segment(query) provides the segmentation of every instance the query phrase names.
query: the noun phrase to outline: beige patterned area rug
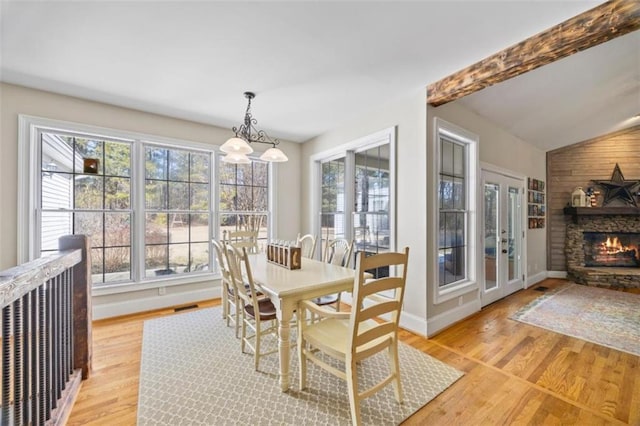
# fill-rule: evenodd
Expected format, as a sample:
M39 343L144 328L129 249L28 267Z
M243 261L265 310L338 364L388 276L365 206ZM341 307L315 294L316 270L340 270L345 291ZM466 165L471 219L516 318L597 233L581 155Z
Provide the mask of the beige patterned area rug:
M640 356L640 295L607 289L569 283L540 297L521 309L513 315L512 319L615 349Z
M351 424L346 383L309 363L306 391L297 391L297 357L292 349L292 388L287 394L280 391L277 377L278 369L278 353L262 358L259 373L254 370L253 355L241 353L240 342L235 336L233 328L226 327L221 317L221 308L216 307L146 321L144 325L138 409L138 425L343 425ZM405 344L401 344L399 349L404 401L401 405L396 403L391 385L361 403L363 423L369 425L391 425L400 423L454 383L463 373ZM359 376L365 383L389 370L386 357L374 357L362 363Z

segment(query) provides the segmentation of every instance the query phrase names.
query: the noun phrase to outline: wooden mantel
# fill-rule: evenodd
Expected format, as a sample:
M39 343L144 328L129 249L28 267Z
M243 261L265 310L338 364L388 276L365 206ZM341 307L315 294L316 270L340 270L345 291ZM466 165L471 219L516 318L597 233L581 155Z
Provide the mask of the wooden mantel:
M587 216L587 215L591 216L598 215L602 216L625 215L633 215L640 216L640 207L634 207L628 206L630 207L565 207L563 210L565 215L570 215L576 223L579 216Z
M427 86L427 102L433 106L439 106L542 66L636 30L640 29L640 0L611 0L503 50L434 83Z

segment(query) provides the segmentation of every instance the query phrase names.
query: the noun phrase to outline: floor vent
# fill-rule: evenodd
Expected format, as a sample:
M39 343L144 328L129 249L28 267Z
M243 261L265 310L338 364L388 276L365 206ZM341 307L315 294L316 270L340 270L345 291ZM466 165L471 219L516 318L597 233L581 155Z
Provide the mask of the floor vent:
M548 287L543 286L539 286L534 289L536 291L538 291L543 292L549 289L548 288Z
M175 307L174 312L176 312L198 308L198 305L196 304L192 305L186 306L176 308Z

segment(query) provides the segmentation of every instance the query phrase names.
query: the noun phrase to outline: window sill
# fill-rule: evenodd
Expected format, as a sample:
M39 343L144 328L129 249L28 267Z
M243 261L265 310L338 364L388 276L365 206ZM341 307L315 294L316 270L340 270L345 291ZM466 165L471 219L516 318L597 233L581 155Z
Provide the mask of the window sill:
M159 288L199 283L218 280L222 277L219 273L207 273L205 274L189 275L185 276L168 278L154 278L138 282L131 282L106 285L92 286L92 296L103 296L107 295L140 291Z
M443 289L436 287L435 291L434 304L440 304L458 297L471 292L478 289L478 283L475 281L469 281L471 280L459 283L454 286L447 288Z

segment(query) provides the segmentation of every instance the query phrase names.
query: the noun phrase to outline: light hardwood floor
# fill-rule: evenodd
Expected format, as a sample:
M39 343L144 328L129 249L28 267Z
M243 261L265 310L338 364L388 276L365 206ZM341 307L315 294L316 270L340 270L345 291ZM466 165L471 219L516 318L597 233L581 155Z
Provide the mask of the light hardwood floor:
M405 425L491 425L514 424L541 425L588 425L623 424L640 425L640 357L610 349L507 319L518 309L543 294L531 288L519 292L493 304L471 317L428 339L403 331L401 337L403 341L465 372L465 376L407 420ZM143 322L148 319L175 313L168 309L94 322L93 335L93 369L91 377L83 383L69 420L68 425L135 425ZM548 279L540 284L552 289L565 281ZM219 299L198 304L200 308L219 305Z

